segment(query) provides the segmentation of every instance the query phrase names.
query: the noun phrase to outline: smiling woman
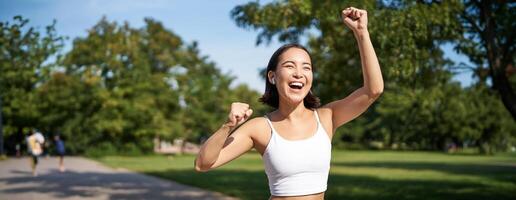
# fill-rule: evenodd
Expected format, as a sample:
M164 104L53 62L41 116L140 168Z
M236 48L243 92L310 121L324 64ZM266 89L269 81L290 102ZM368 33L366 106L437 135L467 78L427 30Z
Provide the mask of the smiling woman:
M270 60L266 69L267 73L268 80L266 83L266 88L264 94L260 100L264 103L277 109L279 105L278 90L275 85L276 81L274 77L275 72L278 67L279 59L292 58L294 57L289 57L289 55L294 54L294 56L298 55L297 59L301 62L300 64L305 72L309 72L308 75L310 78L310 83L305 82L301 81L293 81L288 85L293 89L311 88L312 79L314 70L315 70L311 64L311 59L308 50L304 47L300 45L296 44L288 44L281 47L275 51ZM305 107L310 108L314 108L319 107L320 103L319 98L314 95L310 90L309 92L304 98L304 102ZM288 70L280 70L283 71L293 71L297 65L294 60L285 60L280 64L279 68L288 68ZM283 55L288 49L292 51L288 54Z
M266 91L260 100L264 103L277 109L265 116L254 118L243 124L249 119L253 112L247 103L234 102L231 106L231 110L227 122L204 143L195 161L195 169L202 172L219 167L240 156L254 147L262 156L268 180L271 195L270 199L297 199L301 200L324 199L330 167L331 153L331 141L335 129L357 117L365 111L379 96L383 91L383 81L378 60L374 51L367 29L367 11L350 7L342 11L341 15L344 23L353 31L359 47L364 81L364 85L348 96L340 100L321 106L319 100L311 91L314 67L308 50L300 45L294 44L284 45L274 52L268 64L267 73Z

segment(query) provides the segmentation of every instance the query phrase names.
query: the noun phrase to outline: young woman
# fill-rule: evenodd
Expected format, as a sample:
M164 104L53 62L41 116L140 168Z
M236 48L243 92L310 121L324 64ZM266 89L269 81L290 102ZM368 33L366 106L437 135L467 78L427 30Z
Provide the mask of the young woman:
M262 156L264 163L272 199L297 199L301 200L324 199L330 166L331 152L331 141L334 131L340 126L359 116L376 100L383 91L383 81L379 64L371 42L367 28L367 11L349 7L341 12L343 21L353 32L359 47L362 66L364 85L345 98L319 107L319 100L310 91L313 80L313 68L310 55L304 47L294 44L285 45L279 48L272 56L267 67L266 91L262 97L261 101L277 109L263 117L256 117L243 124L252 114L252 110L247 103L232 103L227 122L204 143L195 161L195 169L202 172L219 167L238 157L254 147Z

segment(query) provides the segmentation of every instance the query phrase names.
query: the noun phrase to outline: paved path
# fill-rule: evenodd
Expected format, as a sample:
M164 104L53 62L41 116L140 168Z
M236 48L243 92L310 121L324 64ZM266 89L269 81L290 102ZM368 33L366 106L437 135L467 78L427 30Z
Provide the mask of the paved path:
M66 171L62 173L58 171L57 164L57 158L41 158L38 167L39 176L33 178L29 165L29 160L26 156L25 158L10 158L6 160L0 161L0 199L24 200L69 199L80 200L93 199L97 200L120 199L165 199L184 200L201 199L205 200L212 199L233 199L224 196L219 193L205 191L200 189L153 177L124 170L116 170L106 167L99 163L85 158L77 157L66 157L65 160Z

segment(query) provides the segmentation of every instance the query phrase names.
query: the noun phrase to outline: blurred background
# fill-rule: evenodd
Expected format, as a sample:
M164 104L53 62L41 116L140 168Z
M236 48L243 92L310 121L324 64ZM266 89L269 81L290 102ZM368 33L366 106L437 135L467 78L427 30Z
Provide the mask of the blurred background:
M293 42L305 45L311 52L315 68L315 82L312 90L324 104L347 96L362 85L362 76L358 47L351 31L338 19L341 9L351 6L368 10L369 31L380 62L386 89L377 102L363 115L338 129L333 140L334 160L342 159L346 163L346 156L335 157L350 151L380 160L388 152L387 158L404 158L405 153L417 153L415 158L437 156L434 161L439 163L456 154L484 164L502 156L504 162L513 168L495 169L507 184L494 183L488 194L498 194L498 199L515 197L508 193L516 188L514 153L516 150L516 68L514 66L516 46L514 41L516 23L516 3L511 1L353 0L348 1L283 0L283 1L57 1L23 0L23 1L0 1L0 153L14 157L26 154L26 139L32 129L41 132L47 139L59 135L66 142L67 155L81 155L101 160L109 165L119 165L107 158L122 159L124 156L155 156L155 154L177 155L176 159L186 159L190 168L192 156L181 157L182 154L195 154L200 144L225 121L231 101L248 102L258 117L272 110L258 101L265 88L263 77L268 60L277 47ZM169 177L178 171L154 172L155 175L217 191L217 185L202 186L203 177L191 172L190 178ZM361 198L362 196L342 196L350 191L330 190L330 199ZM256 175L262 179L257 194L268 194L263 174ZM405 169L423 168L433 169L439 165L405 165ZM489 175L494 169L483 168L470 174ZM235 181L235 190L225 193L244 198ZM467 165L445 171L455 174L470 167ZM249 167L245 159L255 162L259 157L244 158L242 166ZM365 166L356 163L345 167L357 169ZM132 169L150 173L148 168ZM426 185L430 194L434 185ZM47 148L46 153L52 155L52 148ZM482 198L475 193L470 198ZM393 194L392 199L404 199ZM260 163L251 166L261 169Z

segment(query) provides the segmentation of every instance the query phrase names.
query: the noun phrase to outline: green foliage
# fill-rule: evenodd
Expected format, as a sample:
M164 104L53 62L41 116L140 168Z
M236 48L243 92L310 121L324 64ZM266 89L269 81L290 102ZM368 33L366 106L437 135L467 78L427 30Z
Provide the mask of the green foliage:
M485 8L470 1L394 1L360 0L344 1L283 0L260 5L257 1L234 7L231 14L238 26L259 31L256 44L267 43L276 38L281 42L295 42L304 41L311 52L316 73L313 91L326 103L342 98L363 84L356 40L339 18L340 10L350 5L368 10L370 34L382 68L385 84L384 94L363 116L337 129L333 145L346 148L445 149L451 142L463 147L479 147L481 153L490 153L507 150L516 144L516 126L504 109L511 101L506 82L515 86L515 75L504 79L500 74L515 74L503 65L514 61L514 44L510 31L514 24L512 19L514 5L497 4L491 7L498 12L488 16L496 20L495 49L502 49L500 60L502 66L490 72L484 64L494 63L483 57L490 52L486 42L489 35L478 35L475 26L468 27L468 19L477 15ZM142 28L133 28L127 23L119 24L103 18L89 30L86 37L74 38L72 50L60 56L64 38L57 35L53 24L47 27L44 33L27 26L28 20L16 16L12 22L1 22L0 43L0 97L3 103L2 111L7 150L13 150L15 144L23 141L24 133L36 127L47 135L62 134L67 142L69 152L97 156L105 153L135 155L152 151L154 137L168 139L183 138L195 142L208 136L226 120L230 103L237 101L251 104L255 116L261 116L270 110L258 101L260 94L244 85L231 86L235 77L221 72L207 56L200 55L196 42L188 44L158 21L148 18ZM457 44L457 50L469 56L477 65L475 73L480 80L478 84L468 88L462 88L451 80L455 67L453 62L444 58L441 46L445 43ZM482 27L492 25L479 19L475 22ZM487 80L494 80L492 89L485 85ZM503 79L493 79L491 72ZM504 104L497 102L498 97L504 99ZM493 94L493 87L500 93Z
M447 149L447 144L454 143L461 146L475 145L481 147L484 152L506 151L513 144L510 140L514 137L516 129L509 114L504 110L503 106L491 92L479 86L463 89L457 84L438 86L424 90L409 90L401 88L395 92L386 93L377 107L377 111L381 117L374 120L375 127L372 127L373 132L377 133L376 139L383 141L390 146L403 143L412 148L421 149ZM483 148L487 144L488 148Z
M349 6L367 9L369 22L368 28L380 62L385 83L385 91L381 98L363 116L337 129L335 147L360 148L367 146L374 148L417 149L446 149L449 144L453 143L464 146L471 145L482 147L487 152L491 152L495 149L505 149L509 146L514 146L514 126L506 112L499 109L501 104L494 104L493 99L497 97L484 89L476 87L466 89L451 81L453 62L444 58L441 45L445 43L463 41L463 22L459 20L466 6L459 1L378 1L374 0L354 1L329 1L321 2L309 0L285 0L260 5L257 1L234 7L231 14L238 26L259 31L256 44L272 41L275 37L281 42L298 42L304 38L311 53L316 72L314 90L324 104L344 97L363 84L359 53L352 33L345 26L339 17L340 11ZM485 111L481 105L491 105ZM488 118L497 120L483 120Z
M95 135L92 128L95 121L94 115L100 109L102 104L101 99L98 95L103 91L100 85L100 79L91 76L85 77L82 81L79 77L66 75L65 73L58 72L51 75L49 80L36 89L39 100L38 105L38 111L44 113L39 119L39 125L45 133L61 134L67 141L67 148L69 152L83 152L83 149L91 145L90 141L98 141L98 135Z
M151 19L145 19L145 27L137 29L127 24L120 25L104 18L89 30L86 37L74 39L72 49L62 57L54 55L61 46L61 40L56 39L53 26L49 26L46 37L39 39L39 33L31 28L23 35L22 27L29 21L16 18L17 24L11 26L7 23L3 24L2 47L9 56L3 57L1 78L3 99L6 105L3 110L6 117L6 133L12 137L12 145L23 140L23 131L35 126L48 136L61 134L67 142L67 150L71 153L84 153L90 156L99 156L105 154L137 155L153 151L153 137L170 140L177 138L184 138L198 143L199 138L207 136L220 126L227 116L229 106L232 101L250 101L259 113L264 113L264 106L257 105L258 93L242 85L232 89L230 86L234 78L228 74L224 74L205 56L200 55L196 42L185 44L180 37L165 28L161 23ZM54 60L49 60L49 56L55 56ZM28 78L19 79L20 75Z
M87 124L79 125L70 120L72 124L69 129L70 136L81 134L89 135L88 143L92 145L101 142L108 141L118 149L124 149L124 152L133 151L136 155L139 151L148 152L152 149L152 138L157 137L164 139L171 139L180 137L195 141L202 135L208 134L220 125L221 121L225 116L225 101L231 92L229 86L232 80L230 76L221 73L216 67L214 63L208 61L207 57L200 56L196 42L190 45L184 44L180 38L172 32L165 29L161 23L151 19L145 19L146 25L140 29L131 28L127 23L121 26L116 23L103 19L90 30L87 37L74 39L74 48L66 55L63 61L68 76L76 77L81 82L91 79L98 81L98 89L89 95L100 103L94 106L95 101L90 101L86 107L92 107L96 109L90 116Z
M310 49L317 72L317 82L314 89L323 101L327 102L339 99L335 94L347 94L358 88L362 82L360 66L360 59L353 34L345 26L339 17L340 10L348 6L353 6L369 10L369 31L374 44L375 44L386 82L395 82L408 86L431 85L443 79L447 79L451 75L442 72L444 67L451 62L444 59L439 44L450 40L456 36L455 30L460 24L453 20L461 5L456 2L448 1L441 4L415 4L410 1L397 6L392 6L372 0L366 1L328 1L324 3L306 0L297 0L293 1L281 1L264 5L260 5L254 2L235 7L231 13L238 26L260 30L257 42L273 40L273 36L277 36L280 42L298 42L303 36L308 38L307 46Z
M235 101L247 103L249 104L251 109L253 109L253 116L259 117L264 115L269 112L270 112L270 108L266 105L260 102L259 98L262 94L249 88L248 86L244 84L240 84L235 87L232 91L232 96L227 100L229 100L227 106L231 102L237 102ZM226 109L228 113L229 111L229 107Z
M44 34L40 33L37 29L31 27L27 27L28 20L20 16L15 16L11 22L0 22L0 51L2 55L0 58L0 97L2 100L2 105L1 109L4 126L4 133L7 141L6 148L14 148L15 143L8 141L22 140L24 134L30 129L37 127L38 119L42 114L38 111L37 107L39 100L35 91L38 85L47 79L50 72L54 66L54 62L44 62L50 59L56 57L63 44L63 37L57 36L55 29L55 23L46 27Z
M455 42L455 50L466 55L475 66L469 66L463 63L458 68L463 68L474 71L475 76L479 78L479 84L487 84L491 85L491 90L497 91L505 107L511 114L514 121L516 121L516 88L515 79L516 43L514 39L514 31L516 28L516 3L509 1L481 1L463 0L464 8L460 15L459 20L462 25L460 31L464 33L463 37L459 37Z

